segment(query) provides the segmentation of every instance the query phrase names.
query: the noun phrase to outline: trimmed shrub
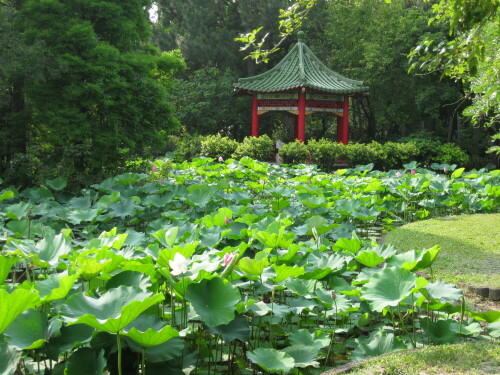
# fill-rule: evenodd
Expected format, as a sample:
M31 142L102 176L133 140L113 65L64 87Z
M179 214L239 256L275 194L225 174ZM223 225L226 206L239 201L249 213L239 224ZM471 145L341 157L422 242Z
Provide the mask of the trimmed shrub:
M238 142L228 137L224 137L219 134L215 135L211 135L203 137L201 141L201 156L209 157L214 158L222 157L225 159L229 159L234 153L238 146Z
M304 163L308 160L309 156L309 151L307 146L303 143L298 140L294 142L288 143L283 146L279 151L279 156L283 159L284 163L289 164L299 164Z
M383 146L386 156L385 158L384 169L388 170L391 169L401 168L403 164L416 160L419 154L419 150L416 145L412 142L405 143L387 142Z
M343 143L334 142L324 139L318 140L310 140L307 145L311 158L312 162L318 165L322 169L326 171L330 171L334 169L335 165L340 160L345 158L346 154L346 147Z
M429 165L436 160L437 152L438 148L442 145L442 142L432 135L432 133L420 131L398 140L399 143L411 142L415 144L418 150L418 155L413 159L423 164Z
M241 144L240 142L232 156L232 157L236 159L240 159L245 156L258 160L263 161L268 161L272 160L274 153L275 149L275 145L273 141L266 135L258 137L246 137Z
M172 138L175 143L174 145L175 149L174 154L174 160L178 162L189 161L196 157L199 157L201 154L201 144L203 137L198 135L185 135L182 137Z
M435 160L439 163L446 164L456 164L459 166L464 166L469 162L469 157L460 147L455 144L451 143L445 143L438 147L437 151L437 155Z
M373 163L376 169L382 170L386 168L386 163L387 153L385 146L375 141L373 141L368 144L366 144L366 147L368 147L373 158L370 162Z
M352 143L347 145L346 146L346 162L352 166L359 165L364 165L372 163L377 159L377 155L375 150L369 147L365 144L357 143Z

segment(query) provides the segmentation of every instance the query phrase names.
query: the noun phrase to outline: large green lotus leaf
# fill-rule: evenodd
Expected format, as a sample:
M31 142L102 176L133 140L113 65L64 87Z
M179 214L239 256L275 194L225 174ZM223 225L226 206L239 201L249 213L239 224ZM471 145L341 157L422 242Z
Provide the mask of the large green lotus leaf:
M371 308L376 311L382 311L385 307L396 306L411 293L412 289L416 286L416 276L410 272L404 269L392 268L386 268L374 273L368 283L362 288L362 295L368 302Z
M61 312L64 320L70 324L75 324L82 323L103 331L111 333L117 333L129 324L143 312L164 299L163 294L153 294L149 292L145 292L136 287L132 287L120 286L120 287L109 290L98 298L88 297L80 293L71 296L62 307Z
M485 322L491 323L500 321L500 311L497 311L491 310L486 312L468 311L466 312L469 316L476 320L487 321Z
M5 336L9 337L9 344L18 348L27 350L40 348L51 334L48 331L48 322L46 313L40 310L35 310L31 309L25 311L16 318L8 328L4 332Z
M192 191L192 189L188 189L189 193L186 197L187 201L187 202L196 207L204 208L210 201L214 193L213 191L204 186L205 187ZM191 185L190 188L191 188L197 185Z
M496 322L488 324L488 326L486 327L491 337L495 338L499 338L500 336L500 321L496 321Z
M144 352L148 363L158 363L168 361L173 359L178 358L182 355L184 347L184 341L179 337L175 337L159 345L152 347L145 348Z
M137 212L142 210L142 207L136 204L135 200L131 198L122 198L120 201L114 202L110 204L109 208L110 212L109 214L113 217L118 217L124 219L129 216L134 217L137 213Z
M278 233L274 233L267 231L252 230L252 237L256 239L260 242L266 247L274 249L275 248L288 248L293 242L295 235L294 233L285 233L285 227L281 227Z
M387 266L392 267L403 268L410 271L416 270L417 266L423 257L422 253L412 250L401 254L394 255L387 260Z
M305 329L301 329L294 332L289 335L288 338L289 341L292 346L302 346L313 347L319 350L326 347L330 344L330 337L324 333L320 332L312 333Z
M252 362L256 364L260 367L266 371L273 372L283 372L287 373L295 366L295 362L292 356L287 353L273 349L267 348L259 348L247 353L247 358Z
M99 210L92 208L80 208L72 207L72 209L68 212L67 216L67 220L72 224L77 225L83 222L93 222L99 214Z
M160 267L166 268L170 268L169 261L174 260L176 252L182 255L187 259L191 257L195 252L200 242L195 242L193 243L188 243L183 246L175 246L172 248L159 251L158 256L157 262Z
M63 178L61 177L57 177L57 178L50 180L46 180L46 182L45 183L54 190L58 191L63 190L67 185L67 181Z
M437 345L450 344L456 342L459 336L458 333L460 329L459 322L452 319L443 320L439 320L435 322L426 317L420 320L420 325L422 329L433 343Z
M273 264L272 266L275 271L276 275L273 279L272 277L273 282L278 283L282 282L282 281L291 277L295 278L304 274L304 268L302 267L295 266L293 267L285 265L279 265Z
M21 259L16 256L8 256L0 255L0 285L4 283L8 276L12 267L16 262L20 260Z
M73 251L66 237L61 233L55 236L53 235L48 235L37 243L35 247L34 252L32 255L33 261L37 266L44 268L50 266L49 265L53 267L57 265L59 261L59 257L68 254Z
M358 254L355 258L357 261L367 267L375 267L381 263L385 260L385 258L379 255L374 251L363 251L359 253Z
M235 309L237 304L240 300L240 292L229 283L225 283L223 279L217 277L209 280L205 279L196 284L192 284L187 287L186 294L186 298L192 305L194 309L204 323L209 327L213 327L229 323L235 318Z
M232 210L226 207L221 207L217 212L217 214L213 215L208 215L204 216L201 220L205 227L222 226L226 225L227 221L232 219L233 218L233 214Z
M13 191L10 191L9 190L2 192L0 195L0 202L4 200L13 198L15 195Z
M269 265L269 258L264 258L260 260L252 259L248 257L244 257L238 261L237 268L238 266L239 270L248 275L257 276L261 276L265 268Z
M177 239L179 230L179 227L175 226L170 228L166 229L163 228L155 232L153 235L154 238L158 239L163 246L167 246L169 247L173 246Z
M438 300L439 302L446 303L446 302L453 303L462 297L463 294L462 291L455 286L451 284L445 282L441 280L437 280L436 282L425 285L425 290L421 290L422 295L423 294L428 298L433 298Z
M318 283L314 280L294 279L290 280L288 280L285 284L287 288L288 288L293 292L300 296L307 297L311 297L315 289L315 285Z
M74 348L90 341L96 329L84 324L77 324L69 326L61 326L60 335L50 338L48 343L46 345L47 356L56 362L60 355L66 352L70 351Z
M106 289L116 288L122 285L125 286L134 286L138 287L143 290L145 290L151 286L151 282L147 275L138 271L132 271L128 270L119 273L110 278L106 283ZM147 265L143 265L144 267L149 266Z
M218 334L222 336L224 342L228 343L233 341L237 339L243 342L247 342L249 337L250 331L248 320L244 316L240 315L236 315L235 319L232 320L229 324L225 325L220 325L215 327L209 328L209 331L214 334Z
M290 355L294 360L294 367L303 368L311 366L314 367L319 367L319 362L315 360L318 354L319 349L314 347L302 345L295 345L282 349L282 351Z
M318 287L314 293L321 302L328 304L328 307L332 309L334 313L339 314L348 310L352 306L353 302L345 296L341 294L336 294L335 299L333 296L331 291L325 290Z
M101 375L105 374L104 370L106 366L107 362L104 356L104 351L102 350L98 352L90 348L80 348L69 357L65 364L64 375Z
M78 274L71 275L67 275L67 273L61 273L57 274L52 274L47 277L47 279L40 281L35 282L35 289L39 292L42 302L47 302L59 299L65 298L71 289L74 283L79 276Z
M2 210L5 212L5 216L13 220L19 220L25 216L28 212L31 206L30 203L21 202L16 204L8 206Z
M336 241L336 242L334 246L335 249L338 249L345 250L352 254L357 254L360 249L361 249L363 245L362 241L356 238L351 239L341 238Z
M156 316L150 315L141 315L130 324L123 330L124 335L129 337L136 342L143 348L157 346L169 340L174 337L179 337L179 332L175 329L174 329L169 325L162 321Z
M0 375L14 375L15 373L22 354L22 351L12 346L10 346L5 342L0 342Z
M382 355L383 354L401 350L406 350L407 346L404 344L400 338L396 337L391 333L386 333L382 331L379 331L371 338L362 341L357 339L358 344L354 351L352 352L351 357L352 360L359 360L370 357Z
M135 184L145 179L150 177L149 174L128 172L114 177L113 180L123 185L130 185Z
M31 290L21 289L17 289L9 294L6 290L0 289L0 334L2 334L5 330L14 320L14 319L24 311L29 309L40 303L40 298L37 292Z
M326 206L327 202L325 198L322 196L312 196L308 198L300 201L302 203L309 208L313 209L319 207Z
M418 262L414 270L420 270L425 269L431 266L434 262L439 253L441 248L437 245L429 249L421 251L422 256L421 260Z

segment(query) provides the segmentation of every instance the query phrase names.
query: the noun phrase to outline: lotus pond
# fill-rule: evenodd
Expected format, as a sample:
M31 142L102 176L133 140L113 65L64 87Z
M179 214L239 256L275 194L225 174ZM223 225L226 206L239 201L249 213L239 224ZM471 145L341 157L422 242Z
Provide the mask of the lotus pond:
M500 335L500 311L476 312L469 309L460 289L443 281L425 278L420 271L432 276L432 265L439 253L438 246L402 253L392 246L378 244L374 236L406 222L457 213L498 212L500 205L500 170L466 172L453 166L432 165L433 169L419 168L415 162L405 165L404 171L374 172L371 165L329 173L320 172L314 165L276 166L246 158L217 163L212 159L200 159L176 165L167 159L157 161L149 173L127 173L110 178L75 195L64 192L64 179L48 180L44 186L21 191L4 186L0 192L0 374L257 374L270 373L317 374L342 363L388 352L436 344L497 339Z

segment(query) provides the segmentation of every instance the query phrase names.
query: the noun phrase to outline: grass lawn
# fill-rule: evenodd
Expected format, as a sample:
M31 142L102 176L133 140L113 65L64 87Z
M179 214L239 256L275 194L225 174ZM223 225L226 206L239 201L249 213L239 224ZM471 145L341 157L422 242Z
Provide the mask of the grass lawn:
M456 284L469 284L475 286L480 286L500 288L500 214L476 214L472 215L455 216L433 219L412 223L396 229L387 235L385 243L393 244L402 251L417 249L429 248L435 245L439 245L441 250L433 267L434 276L445 281Z
M420 350L388 355L366 361L361 365L348 372L349 375L372 375L376 374L391 375L467 375L500 374L500 347L498 343L480 342L472 343L426 347Z

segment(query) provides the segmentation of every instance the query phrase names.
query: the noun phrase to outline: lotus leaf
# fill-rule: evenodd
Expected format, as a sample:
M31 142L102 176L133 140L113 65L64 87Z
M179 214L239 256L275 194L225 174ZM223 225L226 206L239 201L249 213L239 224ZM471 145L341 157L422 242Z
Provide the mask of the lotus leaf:
M287 353L273 349L267 348L259 348L247 353L247 358L252 362L256 364L266 371L273 372L283 372L287 373L295 366L295 362L292 356Z
M405 269L400 269L393 267L387 268L373 274L370 280L363 288L362 295L368 302L371 308L376 311L382 311L385 307L397 306L402 300L408 296L416 285L416 276Z
M2 334L6 329L14 320L14 319L24 311L29 309L40 303L40 298L37 292L30 290L17 288L12 293L8 293L6 290L0 289L0 334Z
M8 276L12 267L16 262L20 260L21 259L16 256L8 256L0 255L0 285L4 283Z
M369 357L377 356L388 353L401 350L406 350L407 346L404 344L400 338L396 337L391 333L386 333L382 331L378 331L373 337L363 341L356 339L358 345L352 353L351 358L354 360L360 360Z
M129 324L143 312L164 299L163 294L154 294L149 292L145 292L136 287L132 287L120 286L121 287L110 289L99 298L88 297L80 293L75 294L68 298L65 305L62 306L61 313L64 320L70 324L75 324L82 323L103 331L111 333L118 333Z
M325 334L320 332L312 333L305 329L300 329L290 334L288 338L289 341L292 346L303 346L312 347L318 350L327 347L330 343L330 337Z
M294 367L303 368L311 366L314 367L319 367L319 362L315 360L318 354L319 349L314 347L303 345L292 345L292 346L282 349L282 351L290 355L294 360Z
M129 337L139 344L142 347L151 347L159 345L173 338L179 336L179 332L175 329L163 322L158 317L151 315L141 315L123 330L125 336Z
M447 303L445 302L454 303L463 296L462 291L454 286L445 282L441 280L437 280L436 282L426 285L425 290L421 292L427 297L436 299L440 302Z
M0 342L0 375L14 375L17 369L17 365L20 360L22 355L22 351L12 346L10 346L5 342Z
M250 327L247 319L242 315L238 314L229 324L225 325L220 325L209 329L210 332L221 335L224 341L224 342L228 343L233 341L238 340L244 343L248 341L250 332Z
M51 337L46 345L47 353L49 358L55 361L58 359L61 354L69 351L74 348L90 341L96 329L84 324L76 324L69 326L61 326L60 335L56 335L55 337Z
M105 374L105 368L107 363L104 357L104 351L102 350L98 352L90 348L80 348L69 357L65 364L64 375L101 375Z
M435 322L430 319L426 317L421 319L420 323L421 327L432 342L437 345L456 343L459 335L458 334L460 328L458 322L452 319L443 320L441 319Z
M60 273L58 274L52 274L48 276L46 280L37 281L35 284L35 289L39 292L42 302L47 302L59 299L65 298L71 289L74 283L79 276L78 274L71 275L67 275L67 273Z
M46 182L45 183L54 190L58 191L62 190L66 187L67 183L68 182L64 179L65 178L59 177L52 180L46 180Z
M186 298L192 305L194 309L204 323L209 327L214 327L223 324L229 324L235 317L235 308L241 297L239 291L230 284L218 277L209 280L205 279L196 284L192 284L187 287L186 294Z
M16 318L8 328L4 332L5 336L9 337L9 344L20 349L36 349L41 347L47 340L53 332L51 332L48 326L47 314L43 311L30 309L25 311Z

